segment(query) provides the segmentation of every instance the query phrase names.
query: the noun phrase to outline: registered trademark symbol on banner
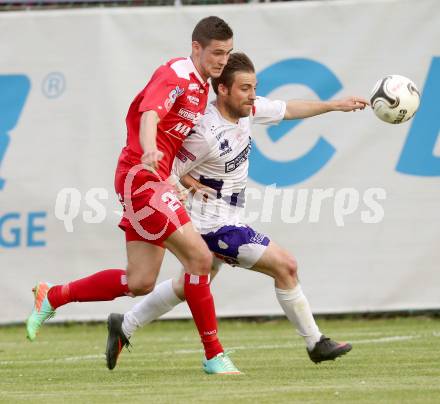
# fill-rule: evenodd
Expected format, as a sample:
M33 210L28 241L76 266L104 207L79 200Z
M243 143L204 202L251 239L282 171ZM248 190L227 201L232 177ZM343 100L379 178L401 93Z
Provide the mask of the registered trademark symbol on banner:
M46 97L52 99L60 97L64 93L66 85L65 77L62 73L58 72L50 72L44 79L42 85L42 91Z

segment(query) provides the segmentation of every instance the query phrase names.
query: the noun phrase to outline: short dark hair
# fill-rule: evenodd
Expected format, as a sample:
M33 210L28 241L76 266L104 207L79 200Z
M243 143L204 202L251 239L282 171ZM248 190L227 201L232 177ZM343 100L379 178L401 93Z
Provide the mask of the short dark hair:
M201 19L195 27L192 34L192 41L196 41L201 44L203 48L207 46L213 40L225 41L233 37L233 31L225 21L218 17L214 16L212 16Z
M234 80L234 74L238 72L248 72L253 73L255 72L255 68L252 62L248 56L243 53L238 52L234 53L231 53L227 63L223 70L222 74L217 78L212 78L211 80L213 89L216 94L218 94L218 86L221 84L225 85L229 90L231 88Z

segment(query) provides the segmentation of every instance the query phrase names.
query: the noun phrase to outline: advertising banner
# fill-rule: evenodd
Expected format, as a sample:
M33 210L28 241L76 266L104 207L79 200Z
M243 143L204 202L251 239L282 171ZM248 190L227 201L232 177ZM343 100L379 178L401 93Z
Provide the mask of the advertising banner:
M273 99L334 99L352 95L368 98L377 80L389 74L399 74L410 78L418 87L421 97L420 109L412 120L395 126L380 121L370 109L353 113L335 112L273 126L254 126L246 204L243 220L294 255L298 263L300 281L315 313L337 313L428 309L440 309L440 143L439 139L440 121L440 10L437 0L390 0L324 1L194 7L159 7L10 12L0 15L0 323L24 321L33 306L32 287L39 280L62 284L107 268L126 268L125 237L117 226L122 211L113 186L117 158L126 140L125 116L132 99L142 89L158 66L174 57L190 55L192 29L201 18L215 14L226 20L234 30L234 49L248 54L256 66L258 82L257 94ZM272 279L252 271L224 266L212 285L218 316L250 316L283 314L276 300ZM109 312L126 312L136 300L125 297L109 302L71 304L58 310L57 320L86 320L105 319ZM158 282L180 273L180 263L167 252ZM166 316L172 318L191 316L186 304L182 304Z

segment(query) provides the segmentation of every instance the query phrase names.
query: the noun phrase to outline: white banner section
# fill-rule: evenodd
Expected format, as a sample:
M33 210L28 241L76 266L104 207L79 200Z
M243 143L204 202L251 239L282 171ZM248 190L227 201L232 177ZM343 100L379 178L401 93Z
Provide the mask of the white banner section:
M199 19L213 14L224 18L235 31L235 49L245 52L254 60L258 75L258 94L277 99L331 99L353 94L368 97L376 81L390 73L410 77L421 91L421 107L413 120L397 126L379 121L370 110L353 113L336 112L275 127L255 127L245 220L296 256L301 281L315 313L331 313L440 308L440 101L440 8L437 0L363 0L339 0L270 4L167 8L138 8L0 13L0 225L0 323L23 321L32 309L32 286L40 279L59 285L107 268L126 268L125 237L117 226L120 208L113 186L114 171L119 153L126 140L125 115L133 98L142 89L157 66L172 58L190 55L191 31ZM276 315L283 314L276 300L272 279L248 270L224 267L213 284L218 316ZM110 302L71 304L58 310L58 320L104 319L110 311L124 312L136 301L125 297ZM175 275L181 270L178 262L167 253L159 281ZM190 316L185 303L167 315L172 318ZM67 187L69 196L56 215L56 200ZM72 219L59 220L65 214Z

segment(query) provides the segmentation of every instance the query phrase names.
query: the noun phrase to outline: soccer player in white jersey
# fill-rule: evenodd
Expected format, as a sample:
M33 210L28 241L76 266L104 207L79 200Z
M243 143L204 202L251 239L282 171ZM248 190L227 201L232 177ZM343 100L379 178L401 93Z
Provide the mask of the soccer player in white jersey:
M184 142L174 162L173 172L185 187L192 189L193 194L189 199L189 210L192 221L215 256L211 279L216 275L221 261L265 274L274 278L276 296L286 316L305 341L310 359L316 363L334 359L350 351L352 347L347 343L338 343L324 336L320 331L314 319L309 303L302 290L297 277L297 263L293 256L263 234L240 222L239 215L244 203L244 192L248 175L248 157L251 147L251 123L276 124L285 119L301 119L332 111L354 111L364 109L368 102L360 97L351 97L340 100L324 101L272 101L266 98L256 96L256 76L254 67L250 59L242 53L233 53L220 77L212 80L213 88L217 95L215 102L211 103L194 131ZM185 299L183 277L168 280L160 284L124 315L114 313L109 316L119 317L122 333L129 339L136 329L163 315Z

